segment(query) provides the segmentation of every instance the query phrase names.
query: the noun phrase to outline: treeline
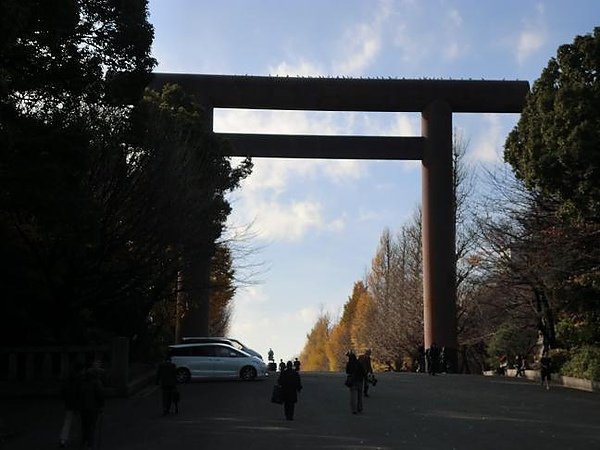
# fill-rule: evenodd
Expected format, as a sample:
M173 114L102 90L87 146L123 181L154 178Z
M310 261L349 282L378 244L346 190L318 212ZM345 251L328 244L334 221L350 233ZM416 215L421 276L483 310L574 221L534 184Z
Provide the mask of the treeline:
M205 111L176 86L166 86L160 93L146 90L155 61L149 54L154 30L148 22L147 1L119 2L88 0L68 2L57 8L52 2L7 0L0 7L3 37L0 41L0 141L3 147L0 156L0 246L2 298L0 306L2 345L94 342L116 335L130 336L143 346L157 340L171 340L175 322L178 275L187 278L187 307L192 308L199 289L206 289L203 271L211 267L211 331L221 334L227 329L230 305L235 288L231 249L222 238L225 221L231 209L225 197L252 170L248 159L235 169L223 155L223 143L207 132Z
M457 218L457 313L459 348L459 372L480 371L497 365L500 356L506 355L511 362L517 354L528 356L529 365L535 365L540 351L550 350L555 368L562 374L600 380L600 111L597 107L600 101L600 27L590 34L576 37L573 43L561 46L533 86L518 124L508 137L505 146L505 159L513 170L487 175L487 192L474 195L466 166L460 161L465 145L455 138L455 194ZM379 368L412 370L418 344L423 341L421 280L420 222L418 213L394 235L388 230L383 232L369 271L364 280L356 282L341 316L335 320L323 313L308 335L302 356L306 370L339 370L345 360L344 353L350 348L360 351L372 347L374 360Z

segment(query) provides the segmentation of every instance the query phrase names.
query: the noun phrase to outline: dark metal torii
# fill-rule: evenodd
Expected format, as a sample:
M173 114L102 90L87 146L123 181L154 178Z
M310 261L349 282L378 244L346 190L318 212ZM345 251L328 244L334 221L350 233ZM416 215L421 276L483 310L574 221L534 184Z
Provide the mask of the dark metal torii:
M219 135L229 140L232 150L230 156L298 158L422 160L422 220L424 335L426 349L434 342L440 347L445 347L451 364L457 361L456 310L455 217L454 205L452 153L452 113L520 113L530 86L527 81L379 79L271 77L155 73L150 87L159 88L167 83L180 85L187 92L194 95L210 114L210 128L212 132L212 109L219 108L341 111L393 112L420 112L422 116L422 137L337 136L317 136L240 134L224 133ZM202 334L208 331L208 304L197 312L206 316L193 319L196 329L191 331Z

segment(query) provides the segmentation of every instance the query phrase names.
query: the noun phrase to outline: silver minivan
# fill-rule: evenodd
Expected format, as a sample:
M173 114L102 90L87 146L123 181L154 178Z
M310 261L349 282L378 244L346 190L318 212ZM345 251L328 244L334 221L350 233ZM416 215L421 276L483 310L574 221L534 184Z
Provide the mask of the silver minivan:
M212 343L216 342L228 344L237 349L245 352L262 360L262 355L258 352L246 346L238 340L233 338L225 337L183 337L181 342L185 344L192 343Z
M181 344L169 346L169 355L177 368L177 381L184 384L192 379L218 379L222 378L247 380L264 379L268 377L268 369L266 364L261 360L229 345L221 343L194 343L190 344Z

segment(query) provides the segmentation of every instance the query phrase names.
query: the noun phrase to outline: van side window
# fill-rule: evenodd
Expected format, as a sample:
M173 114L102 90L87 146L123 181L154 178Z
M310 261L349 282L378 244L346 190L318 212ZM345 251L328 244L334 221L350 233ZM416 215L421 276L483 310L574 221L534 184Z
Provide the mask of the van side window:
M224 347L216 347L215 346L216 356L221 357L238 357L242 355L238 352L236 350Z
M190 348L188 347L172 347L170 348L169 349L169 356L173 357L182 356L186 356L190 355Z
M210 357L215 356L214 346L200 345L198 346L193 346L191 347L192 351L191 355L193 356Z

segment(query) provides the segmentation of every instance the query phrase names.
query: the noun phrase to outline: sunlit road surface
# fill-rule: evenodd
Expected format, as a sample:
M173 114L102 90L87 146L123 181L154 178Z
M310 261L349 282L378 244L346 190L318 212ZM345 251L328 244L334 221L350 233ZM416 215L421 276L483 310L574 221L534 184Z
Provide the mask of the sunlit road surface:
M396 373L377 374L379 382L365 401L363 414L351 415L348 390L343 386L344 374L302 373L303 390L296 408L295 421L285 421L282 406L270 403L270 393L276 376L267 381L247 382L195 382L181 386L180 414L163 417L158 389L152 385L129 399L109 399L101 423L99 448L109 450L200 449L204 450L255 449L487 449L600 449L600 394L554 387L547 391L536 383L510 378L452 375L431 376L418 374ZM58 400L1 400L0 410L5 418L10 409L22 419L18 433L0 447L7 450L28 449L42 450L56 448L62 419L62 408Z

